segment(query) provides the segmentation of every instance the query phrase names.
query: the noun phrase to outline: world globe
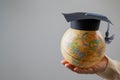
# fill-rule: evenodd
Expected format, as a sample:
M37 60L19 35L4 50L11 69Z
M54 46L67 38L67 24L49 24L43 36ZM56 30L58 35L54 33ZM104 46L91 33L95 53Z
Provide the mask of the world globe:
M83 68L88 68L93 66L99 63L100 61L104 56L106 46L104 38L102 37L100 32L98 30L96 31L94 31L80 30L69 28L64 34L61 41L61 51L64 58L66 60L71 64L78 67Z

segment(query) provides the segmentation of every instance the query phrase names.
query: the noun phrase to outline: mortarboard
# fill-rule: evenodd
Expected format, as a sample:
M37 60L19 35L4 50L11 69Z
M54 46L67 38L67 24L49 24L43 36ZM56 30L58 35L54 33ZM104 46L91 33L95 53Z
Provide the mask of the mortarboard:
M100 21L104 21L108 23L107 31L106 31L105 35L105 39L106 43L110 44L108 43L112 42L110 41L113 40L114 36L113 34L110 38L109 35L109 24L113 24L112 23L106 16L99 14L92 13L82 12L77 12L75 13L63 13L64 17L65 17L66 21L71 23L71 28L81 30L85 30L94 31L99 29Z

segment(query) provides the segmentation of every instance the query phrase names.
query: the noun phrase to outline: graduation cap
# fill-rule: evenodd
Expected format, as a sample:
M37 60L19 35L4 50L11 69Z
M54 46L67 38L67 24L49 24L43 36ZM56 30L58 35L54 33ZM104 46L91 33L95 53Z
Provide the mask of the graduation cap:
M93 13L81 12L77 12L75 13L63 13L64 17L65 17L66 21L71 23L71 28L81 30L95 31L99 29L100 21L104 21L108 23L107 32L106 30L105 36L105 40L107 44L108 42L108 44L113 40L114 36L113 34L110 38L109 35L109 24L113 24L112 23L106 16L98 14Z

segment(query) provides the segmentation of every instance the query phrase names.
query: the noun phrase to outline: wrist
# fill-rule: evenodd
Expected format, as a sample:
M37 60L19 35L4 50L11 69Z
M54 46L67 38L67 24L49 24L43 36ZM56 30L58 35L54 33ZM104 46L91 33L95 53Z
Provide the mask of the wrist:
M97 66L98 68L96 69L98 69L96 73L102 73L106 70L108 63L108 59L105 55Z
M108 59L105 55L103 59L103 64L104 64L102 72L104 72L106 70L108 63Z

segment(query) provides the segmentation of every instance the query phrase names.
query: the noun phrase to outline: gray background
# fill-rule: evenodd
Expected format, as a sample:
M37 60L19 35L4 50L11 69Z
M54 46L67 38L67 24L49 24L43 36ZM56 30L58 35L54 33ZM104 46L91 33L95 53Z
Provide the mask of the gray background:
M69 70L63 66L60 62L63 58L60 51L60 41L63 34L69 26L69 25L65 20L62 14L60 13L79 12L81 11L86 12L93 12L103 14L107 16L112 21L114 25L112 26L111 27L111 35L113 32L116 36L114 41L111 44L107 46L106 54L113 59L120 60L119 55L120 57L119 51L120 44L119 42L120 38L119 33L120 35L120 8L120 0L0 0L0 80L101 80L101 78L95 75L91 75L77 74ZM104 33L106 29L107 24L102 22L100 28L102 33Z

